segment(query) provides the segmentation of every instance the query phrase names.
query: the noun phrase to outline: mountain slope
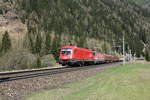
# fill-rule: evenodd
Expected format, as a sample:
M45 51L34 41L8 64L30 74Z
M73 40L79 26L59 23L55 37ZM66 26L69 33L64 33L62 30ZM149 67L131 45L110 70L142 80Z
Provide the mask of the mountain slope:
M59 52L59 48L64 45L68 45L71 44L96 50L97 51L117 55L116 52L118 52L118 54L122 54L122 46L123 34L125 38L125 51L128 52L130 48L132 50L132 54L136 54L137 57L143 54L144 48L148 48L147 44L150 44L150 19L149 10L133 2L129 2L129 0L0 0L0 20L2 20L0 24L0 41L5 31L8 31L12 41L12 48L8 54L2 54L0 65L1 69L16 69L28 68L34 66L37 60L40 59L42 64L47 66L42 59L46 54L46 62L50 63L49 62L49 58L51 63L55 63L54 59L50 59L53 57L47 56L52 53L57 61L58 60ZM7 62L8 59L8 65L3 62ZM47 65L51 66L52 64ZM1 41L0 46L1 48ZM0 54L1 57L1 51Z
M133 4L131 4L126 0L98 0L100 1L94 0L91 1L87 0L45 0L44 2L40 0L25 0L27 1L22 1L20 2L20 6L26 13L24 17L28 19L28 22L27 20L29 30L40 31L47 31L51 32L52 31L55 33L60 34L64 33L66 34L78 36L80 37L84 35L86 37L93 37L97 39L104 39L112 45L121 45L122 41L122 37L123 33L124 33L129 46L132 50L132 51L137 53L138 55L142 53L143 46L142 42L148 42L149 40L148 36L150 31L150 25L147 21L145 15L144 17L142 13L143 9Z

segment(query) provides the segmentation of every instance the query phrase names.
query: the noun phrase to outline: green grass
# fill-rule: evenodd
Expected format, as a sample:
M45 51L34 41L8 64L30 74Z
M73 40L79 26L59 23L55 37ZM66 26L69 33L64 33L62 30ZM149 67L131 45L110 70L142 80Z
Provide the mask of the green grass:
M150 100L150 66L140 65L128 65L124 66L121 66L110 69L105 71L101 73L83 80L78 81L68 84L56 89L46 90L34 93L27 97L26 100Z

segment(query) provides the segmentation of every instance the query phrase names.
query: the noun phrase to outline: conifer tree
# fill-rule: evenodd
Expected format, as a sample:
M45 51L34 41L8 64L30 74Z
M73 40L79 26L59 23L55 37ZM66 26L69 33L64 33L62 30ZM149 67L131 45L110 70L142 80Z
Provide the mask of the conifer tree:
M146 50L145 57L146 61L150 61L150 55L148 51L149 50Z
M33 41L31 36L29 34L29 37L30 49L32 52L33 54L34 52L34 46Z
M3 36L2 41L1 52L7 52L11 47L11 40L7 31L6 31L4 35Z
M36 68L41 68L42 67L40 58L38 58L36 64Z
M103 49L104 51L103 52L107 53L107 45L105 40L104 39Z
M83 34L80 38L79 36L79 39L77 43L78 46L80 47L84 47L85 42L86 40L84 39L86 39L84 35Z
M51 35L47 33L46 35L45 46L46 54L50 54L51 52Z
M52 46L52 50L51 50L53 55L54 55L55 60L57 60L58 62L60 48L61 36L60 35L56 35L53 41Z
M35 54L39 54L41 52L42 44L42 40L41 35L37 35L35 44L34 49L35 49L34 52Z
M34 54L35 53L35 49L34 38L33 38L36 32L37 31L33 28L28 28L27 38L29 43L28 46L29 49L30 47L30 51ZM36 36L36 38L37 38L37 37Z

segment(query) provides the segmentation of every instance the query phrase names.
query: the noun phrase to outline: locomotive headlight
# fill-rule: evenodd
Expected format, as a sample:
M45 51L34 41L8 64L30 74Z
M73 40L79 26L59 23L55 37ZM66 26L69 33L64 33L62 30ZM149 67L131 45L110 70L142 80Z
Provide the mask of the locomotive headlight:
M64 59L67 59L67 57L64 57Z
M73 58L71 54L70 57L71 60Z

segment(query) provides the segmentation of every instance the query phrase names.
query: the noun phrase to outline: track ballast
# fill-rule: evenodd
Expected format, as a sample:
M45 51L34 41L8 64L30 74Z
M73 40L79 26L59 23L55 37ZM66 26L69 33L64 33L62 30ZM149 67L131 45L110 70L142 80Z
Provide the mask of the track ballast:
M80 70L93 69L91 68L102 67L106 67L112 65L118 65L121 63L111 63L109 64L105 64L95 65L80 67L68 67L58 68L48 69L32 70L24 71L12 72L0 73L0 83L11 81L26 79L37 77L52 75L57 74L63 73L76 71Z

